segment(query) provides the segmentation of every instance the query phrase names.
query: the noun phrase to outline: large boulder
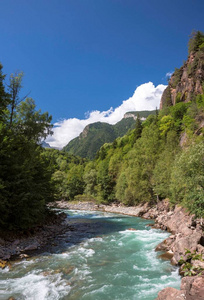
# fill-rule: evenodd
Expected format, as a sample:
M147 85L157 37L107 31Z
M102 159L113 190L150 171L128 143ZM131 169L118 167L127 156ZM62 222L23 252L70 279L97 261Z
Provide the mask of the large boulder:
M203 300L204 298L204 276L197 276L193 277L184 277L181 282L181 291L185 291L186 299L187 300Z
M186 300L184 292L171 287L168 287L162 290L158 293L158 297L154 300Z
M197 245L199 244L201 237L202 236L200 232L192 231L190 235L186 236L181 235L183 234L178 234L176 237L176 238L171 247L172 252L173 250L174 255L172 263L177 264L181 258L182 257L183 257L185 261L185 257L186 259L185 253L187 249L191 251L192 252L197 249Z
M168 287L162 290L158 293L158 297L154 300L204 300L204 274L203 276L185 277L182 279L181 284L181 290L178 290L174 288L170 287Z

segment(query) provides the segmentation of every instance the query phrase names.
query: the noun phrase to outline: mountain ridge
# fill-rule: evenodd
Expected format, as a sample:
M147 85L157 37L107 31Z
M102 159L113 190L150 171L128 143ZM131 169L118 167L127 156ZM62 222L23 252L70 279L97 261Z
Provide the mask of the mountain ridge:
M93 159L100 148L103 144L108 143L112 143L116 138L124 136L129 130L134 129L135 123L138 113L142 121L144 121L148 115L152 114L156 114L156 110L152 111L134 111L125 113L124 117L120 121L113 125L103 122L97 122L88 124L80 134L80 135L69 142L63 149L65 151L71 154L74 154L86 158Z

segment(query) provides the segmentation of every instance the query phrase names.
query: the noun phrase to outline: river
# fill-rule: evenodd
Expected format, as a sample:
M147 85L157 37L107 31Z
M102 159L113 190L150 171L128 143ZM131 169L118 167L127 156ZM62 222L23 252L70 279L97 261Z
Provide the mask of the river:
M159 258L159 253L154 250L157 244L166 238L170 234L157 229L153 229L148 225L151 221L135 217L100 212L80 211L72 211L64 210L67 214L67 219L71 226L72 230L62 234L55 240L50 242L49 247L38 253L34 253L32 257L12 263L11 269L7 268L0 271L0 300L5 300L12 296L18 300L23 300L27 299L32 300L67 300L143 300L152 300L156 298L158 291L165 287L169 286L179 288L181 280L177 268L172 266L169 261ZM137 230L130 230L133 228Z

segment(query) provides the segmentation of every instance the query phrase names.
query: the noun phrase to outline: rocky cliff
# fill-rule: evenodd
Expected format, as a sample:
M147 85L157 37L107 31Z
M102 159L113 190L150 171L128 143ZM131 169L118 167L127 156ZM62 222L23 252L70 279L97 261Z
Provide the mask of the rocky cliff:
M160 110L168 106L174 105L179 102L187 102L191 101L199 94L204 94L204 37L202 33L198 32L194 34L189 43L189 55L187 60L180 69L176 69L170 78L169 83L162 96L160 106Z

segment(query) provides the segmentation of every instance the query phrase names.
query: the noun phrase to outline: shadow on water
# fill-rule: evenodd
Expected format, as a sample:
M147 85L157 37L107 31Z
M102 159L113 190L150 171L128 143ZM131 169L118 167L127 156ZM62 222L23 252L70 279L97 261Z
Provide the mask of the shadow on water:
M103 237L112 233L118 232L133 227L132 221L134 217L123 215L116 215L105 213L92 211L92 212L75 211L75 212L65 210L67 214L66 223L69 226L66 226L67 229L53 239L43 247L41 249L30 252L33 256L52 254L59 254L65 251L70 247L79 244L84 241L91 238L98 237ZM135 229L138 230L138 222L135 222ZM145 225L145 220L141 219L143 226ZM146 225L151 222L147 219ZM117 222L121 220L122 218L122 222ZM62 212L64 210L59 210Z

